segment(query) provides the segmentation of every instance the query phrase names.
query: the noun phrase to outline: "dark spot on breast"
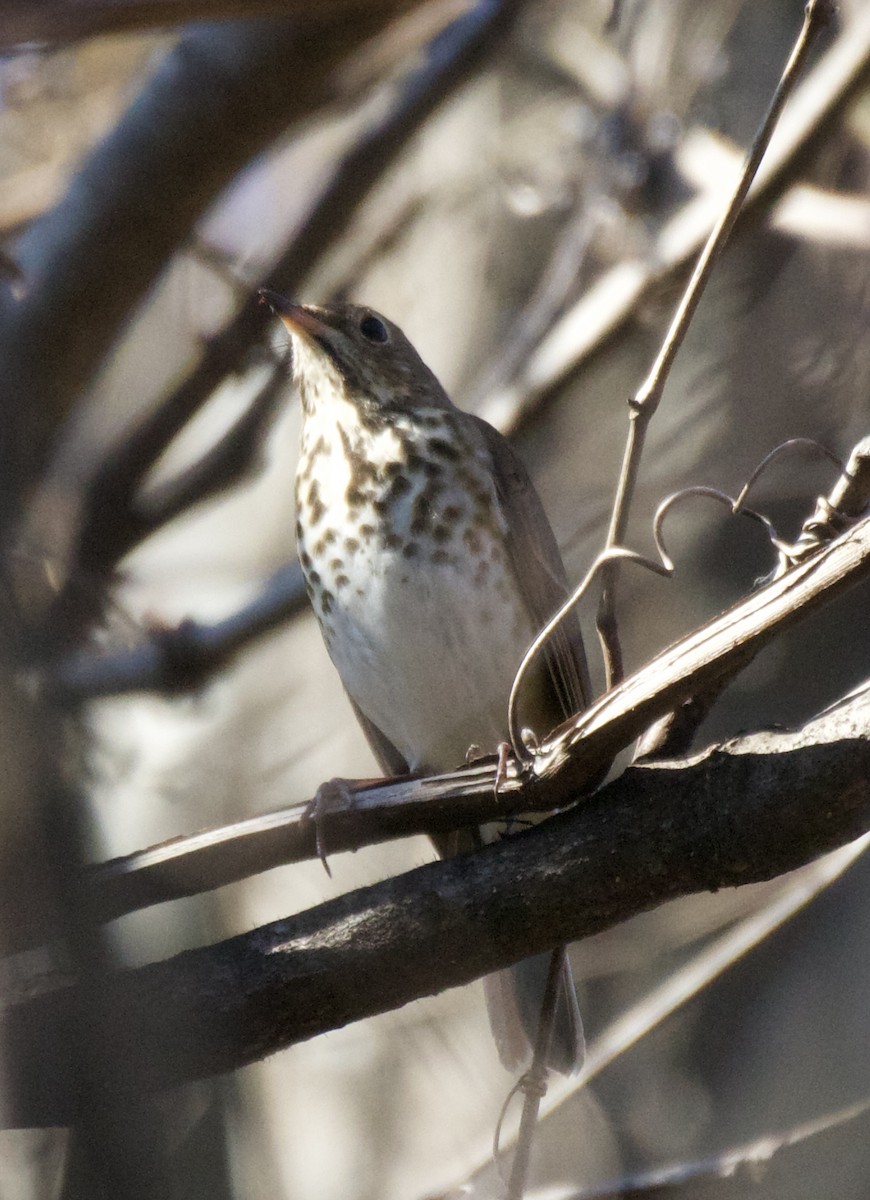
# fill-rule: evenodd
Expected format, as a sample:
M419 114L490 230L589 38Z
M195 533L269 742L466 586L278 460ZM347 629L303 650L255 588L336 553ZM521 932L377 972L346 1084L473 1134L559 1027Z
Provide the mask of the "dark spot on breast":
M366 496L360 487L352 483L349 483L345 493L345 498L347 503L350 508L358 508L365 502Z
M404 557L411 558L417 555L419 549L416 543L412 542L408 542L403 548L402 552Z
M403 540L401 536L394 532L390 531L385 534L384 539L384 543L387 548L394 549L401 547Z
M481 535L479 531L476 527L470 526L463 531L463 541L470 551L474 554L480 554L483 548Z
M345 550L350 554L354 554L360 547L359 541L353 537L345 538L344 545Z
M456 504L450 504L445 507L442 512L442 516L443 520L449 523L455 523L463 516L463 510L461 506Z
M426 531L432 523L432 509L429 498L422 492L414 501L412 509L412 518L410 526L412 534L419 534Z
M297 518L295 525L295 531L297 540L301 539L304 535L304 530L303 525L301 520Z
M423 463L423 470L427 477L431 479L436 477L442 474L444 469L441 463L430 460Z
M334 596L330 591L326 590L321 594L320 603L321 612L324 616L329 615L332 609L334 601Z
M388 495L391 502L397 499L410 491L412 486L410 481L406 475L397 475L392 481L389 488Z
M450 540L452 533L450 527L444 524L438 524L433 527L432 532L432 536L435 541L440 543L444 543Z
M320 573L316 570L311 570L308 575L308 579L313 586L319 586L321 582L321 577Z
M336 540L336 533L334 529L327 529L314 546L313 551L315 557L321 557L332 543Z
M342 573L337 575L334 582L337 589L341 589L347 586L350 582L348 576Z
M299 555L300 563L307 573L312 565L312 559L309 553L304 548Z
M365 541L371 540L376 531L374 526L365 522L359 528L360 537Z
M461 456L461 452L459 447L455 443L444 438L436 437L428 438L427 447L431 453L450 462L456 462Z
M361 451L357 443L352 440L344 426L339 426L339 431L345 458L347 462L349 471L349 487L359 487L376 476L376 469L370 461Z
M433 564L445 564L451 561L451 557L446 550L440 549L436 549L431 556L431 560Z
M331 559L329 565L331 570L336 571L341 570L344 565L343 561L340 557L336 557Z

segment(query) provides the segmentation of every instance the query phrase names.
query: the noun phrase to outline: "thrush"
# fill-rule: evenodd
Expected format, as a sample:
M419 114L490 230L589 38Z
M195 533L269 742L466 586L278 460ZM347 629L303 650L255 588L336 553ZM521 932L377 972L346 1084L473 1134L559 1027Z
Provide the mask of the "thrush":
M263 294L292 335L293 367L303 410L300 459L296 479L297 547L310 598L329 653L381 768L388 774L447 771L463 764L471 746L494 753L507 736L508 697L525 648L567 595L567 583L556 541L532 482L508 441L482 419L457 409L401 330L372 309L344 303L323 307L297 305L267 291ZM518 705L521 724L543 734L588 703L589 681L579 624L569 616L529 670ZM543 954L485 981L490 1018L502 1060L510 1069L523 1064L535 1035L549 958ZM549 1065L565 1072L577 1067L582 1056L582 1029L567 958L563 963Z

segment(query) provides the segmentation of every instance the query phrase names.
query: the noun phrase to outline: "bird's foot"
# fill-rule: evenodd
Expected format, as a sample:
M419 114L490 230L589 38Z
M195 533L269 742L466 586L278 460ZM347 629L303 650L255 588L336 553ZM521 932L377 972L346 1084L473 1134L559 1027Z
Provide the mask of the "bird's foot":
M305 810L304 819L314 822L316 854L328 876L332 877L331 869L328 863L325 839L324 820L327 816L356 807L356 793L347 780L340 778L334 778L321 784Z
M499 792L502 785L506 782L508 775L508 764L512 746L507 742L502 742L498 744L497 753L497 762L495 779L494 784L494 796L497 803L499 799Z

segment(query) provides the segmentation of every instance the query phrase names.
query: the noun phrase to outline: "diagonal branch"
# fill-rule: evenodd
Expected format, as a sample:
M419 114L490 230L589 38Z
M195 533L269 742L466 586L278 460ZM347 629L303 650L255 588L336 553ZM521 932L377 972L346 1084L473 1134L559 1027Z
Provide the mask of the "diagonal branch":
M632 768L590 801L527 832L467 856L433 863L230 940L114 976L107 983L112 1008L131 1043L148 1048L148 1085L160 1088L239 1067L301 1040L459 984L560 944L595 933L677 896L770 879L855 838L870 826L870 692L864 691L795 734L765 733L717 747L692 762ZM65 1033L74 992L62 987L7 1006L2 1023L8 1091L4 1119L8 1125L68 1124L75 1119L76 1093L70 1088Z

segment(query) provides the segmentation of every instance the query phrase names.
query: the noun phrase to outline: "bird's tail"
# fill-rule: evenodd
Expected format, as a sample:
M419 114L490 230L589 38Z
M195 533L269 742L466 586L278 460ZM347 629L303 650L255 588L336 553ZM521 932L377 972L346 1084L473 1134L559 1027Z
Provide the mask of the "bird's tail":
M508 1070L515 1071L528 1065L537 1035L539 1019L552 954L543 954L522 961L483 980L489 1017L501 1061ZM561 956L557 1002L547 1062L548 1067L563 1074L572 1074L582 1066L585 1054L585 1044L581 1019L574 984L565 947L552 952Z

